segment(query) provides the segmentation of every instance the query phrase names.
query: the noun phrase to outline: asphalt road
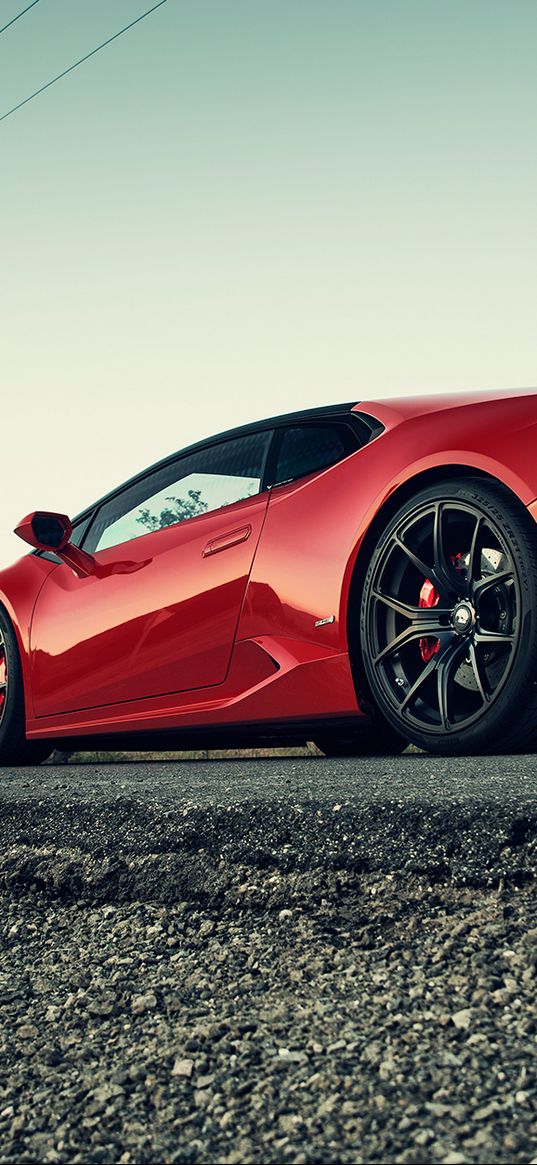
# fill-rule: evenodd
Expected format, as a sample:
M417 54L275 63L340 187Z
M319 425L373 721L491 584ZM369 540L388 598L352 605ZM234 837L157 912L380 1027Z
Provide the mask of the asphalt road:
M85 895L172 899L195 895L207 900L222 893L244 865L264 870L426 873L430 877L479 886L492 886L505 876L519 879L534 876L537 863L537 756L440 759L422 754L397 758L344 759L298 758L69 766L0 770L0 881L38 882L68 897L71 885ZM67 870L59 869L63 852Z
M162 1162L202 1165L451 1165L497 1163L525 1165L537 1159L537 1093L530 1061L537 1034L537 904L533 887L537 860L537 757L444 760L423 756L333 762L320 758L68 766L0 771L0 1164L158 1165Z

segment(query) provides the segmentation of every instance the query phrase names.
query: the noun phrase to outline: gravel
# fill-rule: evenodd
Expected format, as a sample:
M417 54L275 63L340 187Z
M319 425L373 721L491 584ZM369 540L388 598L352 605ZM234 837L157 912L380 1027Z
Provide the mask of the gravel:
M389 829L382 835L382 797L368 825L384 845L369 863L363 814L373 810L350 796L330 783L325 799L316 795L317 847L311 845L312 831L288 828L298 805L306 817L314 808L308 797L257 797L229 796L229 846L221 817L226 810L222 796L187 802L180 791L160 797L155 769L141 846L142 790L116 795L114 780L95 797L93 826L88 821L91 780L77 793L63 769L61 789L45 782L39 818L31 773L15 775L2 794L0 1024L0 1162L207 1163L399 1163L530 1162L537 1157L537 1090L533 1068L536 1039L537 902L534 884L534 806L527 789L523 830L512 834L522 806L504 794L504 834L499 786L492 806L458 802L472 855L465 863L462 839L446 824L442 861L423 862L429 827L422 826L409 861L397 836L397 813L392 796ZM409 816L424 800L409 788L400 805L402 835L411 828ZM63 846L52 821L52 806L63 823ZM346 836L362 829L360 856ZM128 830L124 803L129 797L134 829ZM492 860L482 862L490 826ZM185 834L176 823L196 813ZM258 815L264 814L267 835L263 845ZM448 803L444 821L460 821Z

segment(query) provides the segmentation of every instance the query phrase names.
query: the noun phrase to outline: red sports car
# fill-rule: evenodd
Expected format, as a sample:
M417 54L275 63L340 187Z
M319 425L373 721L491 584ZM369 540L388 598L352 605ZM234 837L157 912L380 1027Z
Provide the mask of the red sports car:
M220 434L177 453L133 478L71 521L66 516L37 511L23 520L16 531L34 550L0 574L0 763L38 763L56 747L209 747L314 742L333 755L399 751L410 741L433 753L464 753L532 749L537 733L537 394L521 392L342 404L277 417Z

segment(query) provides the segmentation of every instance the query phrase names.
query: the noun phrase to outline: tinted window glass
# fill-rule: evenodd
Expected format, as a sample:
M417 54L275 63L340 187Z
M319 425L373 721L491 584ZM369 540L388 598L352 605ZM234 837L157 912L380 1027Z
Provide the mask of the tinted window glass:
M310 424L291 427L283 432L274 475L274 485L319 471L337 462L359 447L358 440L348 426L335 424Z
M85 548L94 551L117 545L145 534L236 502L259 492L271 433L262 432L224 442L184 457L150 474L103 505L89 533Z
M73 533L70 542L76 546L80 547L81 546L87 529L91 520L92 514L90 516L76 523L73 528Z

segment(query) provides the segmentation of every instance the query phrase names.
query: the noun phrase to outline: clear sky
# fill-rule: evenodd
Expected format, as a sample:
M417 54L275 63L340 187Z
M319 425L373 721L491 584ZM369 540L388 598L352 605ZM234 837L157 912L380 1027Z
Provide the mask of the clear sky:
M144 465L202 436L265 415L333 401L398 393L537 384L537 3L533 0L216 0L170 0L157 12L0 125L0 311L1 427L0 562L9 563L24 548L9 531L29 509L48 508L73 513ZM0 114L148 8L150 0L42 0L0 37ZM25 0L0 0L0 27L25 6Z

